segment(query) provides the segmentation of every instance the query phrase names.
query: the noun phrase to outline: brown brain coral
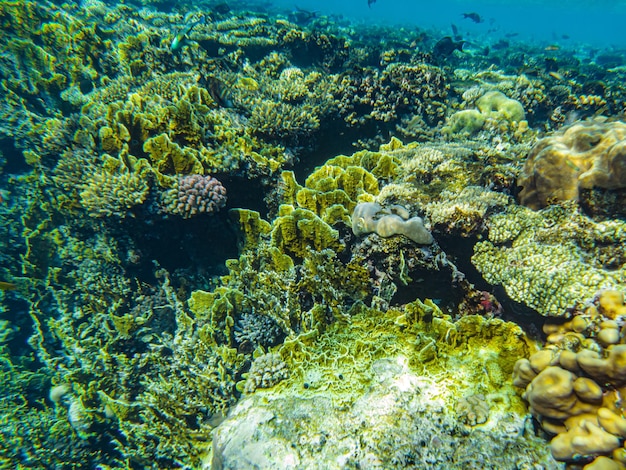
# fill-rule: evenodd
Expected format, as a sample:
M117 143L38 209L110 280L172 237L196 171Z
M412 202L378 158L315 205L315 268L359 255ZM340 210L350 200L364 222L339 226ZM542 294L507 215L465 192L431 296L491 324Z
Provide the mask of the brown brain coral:
M554 201L578 200L579 190L595 187L607 189L626 188L626 122L612 122L586 121L574 124L560 132L540 140L531 151L517 184L523 188L519 195L521 203L534 209L542 208Z

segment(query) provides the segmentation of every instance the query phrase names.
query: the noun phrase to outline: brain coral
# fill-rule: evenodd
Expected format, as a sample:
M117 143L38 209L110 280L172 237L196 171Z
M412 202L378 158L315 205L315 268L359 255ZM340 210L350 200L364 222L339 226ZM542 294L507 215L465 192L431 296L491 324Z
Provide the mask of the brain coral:
M593 187L608 189L626 188L626 124L622 122L603 122L591 120L574 124L551 136L541 139L530 152L522 173L517 184L523 188L519 195L521 203L534 209L544 207L554 201L578 199L580 189L589 189Z

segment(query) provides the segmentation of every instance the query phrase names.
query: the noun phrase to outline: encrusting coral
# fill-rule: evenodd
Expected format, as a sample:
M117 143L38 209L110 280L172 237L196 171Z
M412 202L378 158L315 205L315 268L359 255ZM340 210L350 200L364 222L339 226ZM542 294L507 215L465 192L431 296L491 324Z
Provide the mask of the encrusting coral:
M623 284L626 274L626 261L621 253L626 239L626 224L619 220L595 222L579 212L573 202L536 211L522 206L510 206L503 212L491 216L486 222L489 229L489 238L475 244L472 262L490 284L501 284L511 298L528 306L545 316L560 316L567 315L568 308L573 308L602 288L617 287Z

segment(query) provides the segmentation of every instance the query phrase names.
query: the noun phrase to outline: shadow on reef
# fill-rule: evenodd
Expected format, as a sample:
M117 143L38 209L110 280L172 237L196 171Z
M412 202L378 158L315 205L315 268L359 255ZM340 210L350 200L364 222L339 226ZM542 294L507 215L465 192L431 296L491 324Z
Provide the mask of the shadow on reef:
M471 256L474 250L474 246L479 238L475 236L470 238L448 237L438 237L438 242L445 253L454 260L455 265L465 276L466 280L472 284L476 290L491 293L502 307L502 311L499 315L503 320L517 323L531 337L537 339L545 339L545 335L541 329L545 321L544 317L534 310L512 299L501 285L491 286L484 278L471 261ZM448 285L448 291L442 290L444 297L450 297L450 289ZM434 298L429 289L424 295L424 297ZM441 287L445 289L445 284ZM428 288L433 287L429 284Z
M118 228L132 240L131 246L138 247L136 252L127 255L127 274L147 283L154 283L155 264L172 273L180 272L182 277L178 280L193 288L206 287L212 277L226 274L224 263L225 259L236 258L238 253L235 233L227 220L226 211L218 214L210 215L202 214L190 219L175 217L160 220L140 217L124 219Z
M6 159L6 165L3 169L3 172L10 174L20 174L31 170L31 167L27 165L22 151L15 147L15 139L0 139L0 148L4 158Z

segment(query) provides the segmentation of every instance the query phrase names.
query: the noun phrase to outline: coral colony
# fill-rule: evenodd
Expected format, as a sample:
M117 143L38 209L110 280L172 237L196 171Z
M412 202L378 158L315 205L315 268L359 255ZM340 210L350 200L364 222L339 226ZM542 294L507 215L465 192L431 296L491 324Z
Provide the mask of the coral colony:
M573 50L501 38L480 53L468 53L467 42L441 31L367 26L313 12L258 5L160 1L54 3L19 0L1 3L0 233L4 242L0 257L0 468L432 469L626 469L626 305L626 126L622 52L582 60Z

